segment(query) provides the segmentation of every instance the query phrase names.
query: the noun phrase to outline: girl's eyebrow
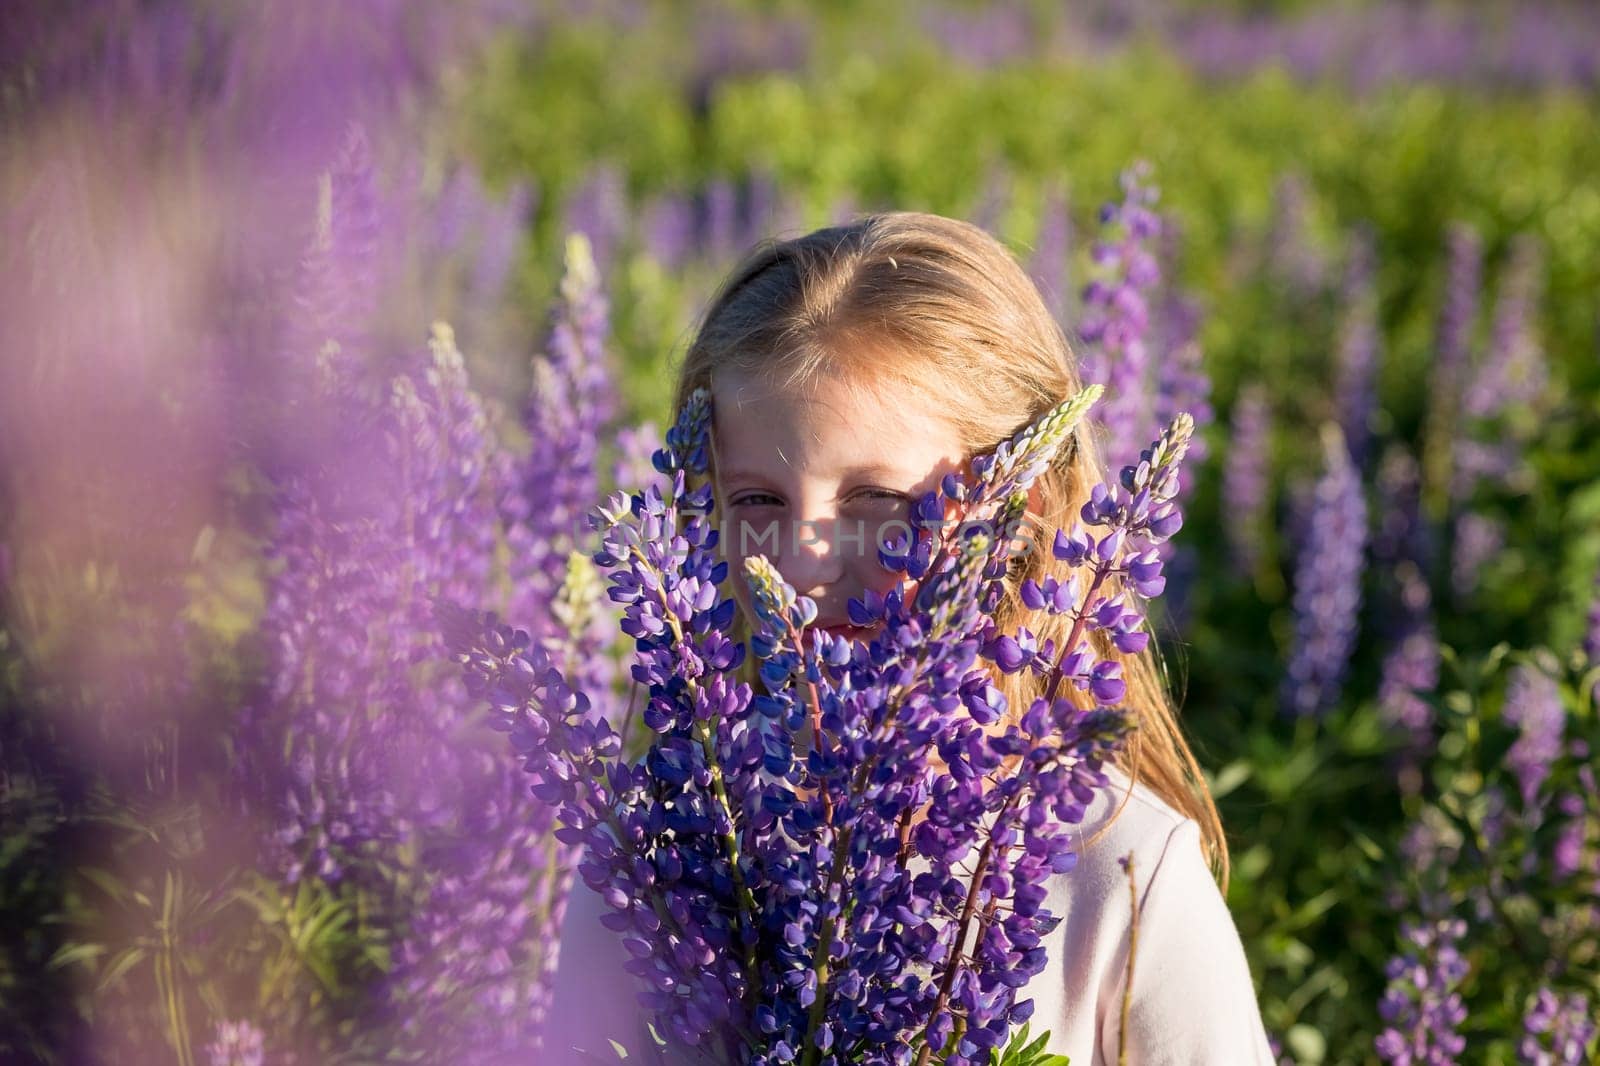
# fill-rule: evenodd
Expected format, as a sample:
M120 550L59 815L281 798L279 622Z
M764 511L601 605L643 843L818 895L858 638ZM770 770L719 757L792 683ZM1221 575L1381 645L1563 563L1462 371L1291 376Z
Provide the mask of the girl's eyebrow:
M881 463L868 463L847 468L840 473L841 478L871 478L882 477L891 480L905 480L912 481L917 480L895 467ZM720 470L721 477L728 480L740 479L765 480L764 476L759 472L742 469Z

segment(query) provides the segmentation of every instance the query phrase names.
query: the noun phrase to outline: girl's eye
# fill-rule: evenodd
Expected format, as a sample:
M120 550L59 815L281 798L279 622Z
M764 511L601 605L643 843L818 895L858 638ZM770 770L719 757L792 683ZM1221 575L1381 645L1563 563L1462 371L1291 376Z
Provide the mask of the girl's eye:
M865 498L895 500L896 501L903 501L907 498L901 493L890 490L872 489L862 491L860 495Z
M776 501L777 497L764 493L750 493L729 501L731 506L759 505L766 505L764 501Z

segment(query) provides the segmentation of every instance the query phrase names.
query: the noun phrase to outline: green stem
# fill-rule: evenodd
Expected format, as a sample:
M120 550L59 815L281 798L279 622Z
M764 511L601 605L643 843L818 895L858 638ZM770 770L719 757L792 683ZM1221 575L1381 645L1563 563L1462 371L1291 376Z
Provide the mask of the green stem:
M1076 615L1072 629L1063 645L1058 649L1044 696L1047 702L1052 700L1064 676L1061 667L1065 657L1076 647L1087 621L1087 609L1110 570L1097 568L1095 578L1084 598L1082 608Z
M172 1039L180 1066L192 1066L193 1060L182 996L178 985L174 929L177 919L177 890L172 875L168 873L165 884L162 915L158 922L160 945L157 964L158 986L164 1002Z
M946 1007L965 947L966 939L976 907L977 897L993 851L994 837L991 829L980 850L959 921L955 941L951 948L950 961L941 976L938 996L929 1015L928 1024L923 1033L923 1044L916 1061L916 1066L926 1066L932 1054L932 1046L929 1040L933 1024ZM997 814L993 826L1001 825L1011 806L1009 800Z
M829 957L836 927L848 920L849 908L841 906L841 915L825 924L819 936L817 951L813 959L813 970L816 980L816 994L809 1011L802 1066L816 1066L821 1053L815 1042L815 1034L821 1023L826 1004L826 992L830 974ZM828 881L828 898L832 897L834 888L841 880L852 832L847 826L840 834L836 843Z
M729 829L721 835L723 847L728 857L736 895L753 929L755 916L759 913L757 901L747 884L739 864L740 851L731 806L720 765L717 760L709 722L697 722L695 727L708 765L714 795L728 818ZM745 945L744 962L750 995L758 989L758 972L754 938L750 938Z

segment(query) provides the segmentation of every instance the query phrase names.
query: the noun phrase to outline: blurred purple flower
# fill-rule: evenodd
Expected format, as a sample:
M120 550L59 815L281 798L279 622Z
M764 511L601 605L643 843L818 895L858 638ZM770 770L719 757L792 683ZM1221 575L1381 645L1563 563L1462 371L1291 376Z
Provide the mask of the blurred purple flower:
M537 202L531 186L519 182L512 185L500 203L491 205L478 219L477 252L472 265L470 289L478 298L491 305L501 297L521 247L528 237L531 215Z
M1538 238L1522 233L1513 239L1509 260L1502 277L1491 324L1488 347L1469 380L1461 403L1467 418L1492 418L1510 406L1534 404L1542 393L1547 377L1536 329L1543 255Z
M1100 419L1107 435L1104 453L1116 464L1131 458L1142 441L1149 439L1147 428L1154 423L1148 333L1150 322L1149 295L1160 281L1160 270L1152 245L1161 232L1162 221L1152 208L1158 193L1148 184L1149 166L1139 162L1121 174L1123 201L1103 205L1100 214L1102 233L1091 249L1097 276L1085 286L1079 334L1087 346L1081 357L1084 381L1105 385L1107 393Z
M1451 588L1458 601L1466 601L1477 590L1484 566L1497 556L1506 546L1506 530L1503 520L1474 512L1465 512L1456 519L1451 559Z
M1439 639L1432 620L1428 586L1414 565L1407 561L1397 571L1400 593L1400 621L1396 641L1383 659L1378 695L1380 714L1387 724L1402 731L1407 737L1407 756L1412 759L1428 754L1432 747L1433 710L1418 694L1431 694L1438 684L1440 663Z
M1395 444L1387 448L1379 465L1376 482L1379 505L1373 531L1372 556L1375 565L1390 571L1404 562L1410 561L1425 575L1431 570L1434 552L1421 508L1421 472L1415 459L1403 445Z
M1029 272L1050 310L1058 322L1066 323L1071 296L1070 261L1073 240L1071 222L1065 191L1056 183L1046 193L1041 209L1041 217L1033 252L1029 262Z
M1187 413L1195 422L1196 432L1189 449L1188 462L1202 464L1209 454L1202 432L1216 420L1211 401L1212 382L1204 367L1199 335L1202 319L1201 305L1194 296L1178 288L1180 235L1178 225L1167 220L1163 225L1159 240L1161 251L1161 274L1167 281L1158 297L1152 335L1158 358L1155 376L1153 408L1157 425L1166 425L1181 412ZM1194 483L1192 479L1183 486L1186 492Z
M1447 242L1448 258L1442 304L1436 335L1432 377L1424 433L1424 471L1426 484L1431 486L1430 495L1447 493L1454 488L1454 446L1461 416L1460 403L1479 306L1482 265L1482 242L1476 231L1463 223L1450 228Z
M1270 461L1271 414L1265 388L1259 382L1244 386L1236 398L1231 418L1230 441L1224 464L1222 494L1225 509L1229 519L1225 525L1231 556L1241 574L1253 574L1261 561L1267 522L1271 472Z
M684 196L668 192L656 195L646 207L643 214L643 244L646 251L656 262L669 271L680 269L696 253L698 237L693 204Z
M1269 277L1287 286L1296 299L1305 300L1319 292L1326 283L1330 268L1326 258L1313 242L1309 224L1309 189L1304 176L1294 171L1280 176L1273 188L1272 212L1264 263Z
M1000 236L1004 215L1010 204L1013 180L1008 168L1003 163L991 162L985 169L980 187L969 215L973 223L993 235Z
M1362 485L1339 432L1330 425L1323 433L1324 473L1316 484L1306 541L1296 560L1294 597L1295 631L1284 682L1284 709L1294 716L1320 714L1335 703L1356 638L1367 533L1366 505Z
M633 492L642 490L657 479L658 473L653 464L653 454L662 438L662 434L653 421L647 421L637 426L623 426L616 431L616 454L612 468L611 484L624 491Z
M628 218L628 204L624 176L618 167L609 163L602 163L594 166L568 196L562 218L562 233L567 234L583 234L589 242L592 257L601 278L609 276L627 232Z
M741 252L740 244L742 235L739 217L737 189L732 181L724 177L715 177L707 185L703 193L704 230L706 253L717 263L731 263Z
M1519 735L1506 754L1506 763L1518 780L1524 810L1530 812L1536 809L1540 789L1562 751L1566 714L1556 682L1534 666L1522 664L1513 671L1506 690L1502 713L1505 722L1518 728Z
M1466 1044L1458 1030L1468 1015L1458 989L1471 968L1456 947L1466 931L1466 923L1459 919L1440 919L1424 923L1405 922L1402 935L1407 950L1389 961L1385 971L1389 982L1379 1004L1379 1014L1388 1027L1375 1039L1375 1050L1388 1066L1453 1066Z
M249 1021L224 1021L217 1023L214 1040L206 1046L209 1066L263 1066L265 1061L263 1047L263 1033Z
M1538 989L1523 1018L1524 1033L1517 1050L1519 1066L1582 1066L1591 1061L1588 1056L1590 1045L1597 1033L1597 1022L1587 995L1577 990L1561 997L1548 986Z
M1377 409L1376 383L1381 342L1378 319L1375 239L1370 227L1362 227L1352 235L1343 293L1344 312L1338 356L1335 400L1338 418L1358 470L1365 467Z
M971 10L961 6L931 5L918 9L922 28L949 53L978 68L988 68L1016 61L1031 54L1037 49L1040 38L1033 13L1024 5L995 3Z

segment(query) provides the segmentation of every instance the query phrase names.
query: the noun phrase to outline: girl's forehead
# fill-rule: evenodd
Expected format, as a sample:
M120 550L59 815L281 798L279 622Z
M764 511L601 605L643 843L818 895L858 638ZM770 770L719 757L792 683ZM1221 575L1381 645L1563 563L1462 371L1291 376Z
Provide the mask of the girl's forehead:
M874 472L916 478L960 458L962 450L957 424L948 409L931 402L920 390L895 391L865 383L823 379L800 389L779 387L747 376L730 375L713 386L713 420L719 468L728 474L762 471L776 477L788 470L819 476L859 477Z

